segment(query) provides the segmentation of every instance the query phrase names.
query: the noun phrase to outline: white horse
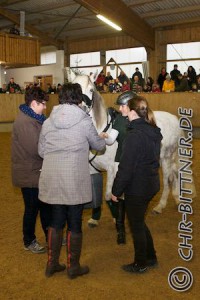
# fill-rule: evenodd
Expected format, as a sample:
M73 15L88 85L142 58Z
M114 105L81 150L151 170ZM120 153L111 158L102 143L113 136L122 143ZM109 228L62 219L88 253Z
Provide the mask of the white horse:
M160 161L162 169L163 179L163 189L161 197L157 206L152 210L156 213L161 213L162 209L166 207L168 196L169 196L170 188L172 189L172 194L175 200L176 204L179 204L179 195L178 172L179 167L178 164L178 152L177 150L179 138L183 135L179 127L179 121L177 117L167 112L159 111L154 111L154 113L157 125L161 130L163 137L161 148ZM100 94L96 91L94 83L95 79L94 75L89 76L85 75L76 75L68 69L68 80L74 83L78 83L82 86L83 93L87 95L91 101L89 108L89 113L98 132L102 132L107 125L108 134L111 129L112 124L108 127L111 119L107 112L104 102ZM106 146L106 150L104 154L98 155L94 157L94 155L90 153L90 159L93 159L92 162L91 172L95 173L98 170L107 171L106 195L105 196L106 200L111 200L111 192L113 181L117 171L114 162L117 146L117 141L114 144L110 146Z

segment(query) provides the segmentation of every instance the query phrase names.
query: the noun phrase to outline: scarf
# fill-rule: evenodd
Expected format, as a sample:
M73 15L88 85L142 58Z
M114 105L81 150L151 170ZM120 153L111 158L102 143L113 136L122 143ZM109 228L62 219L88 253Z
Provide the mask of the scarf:
M35 113L30 107L25 104L21 104L19 107L19 108L22 112L30 117L36 119L40 124L44 124L43 123L46 119L45 115L44 114L40 115Z

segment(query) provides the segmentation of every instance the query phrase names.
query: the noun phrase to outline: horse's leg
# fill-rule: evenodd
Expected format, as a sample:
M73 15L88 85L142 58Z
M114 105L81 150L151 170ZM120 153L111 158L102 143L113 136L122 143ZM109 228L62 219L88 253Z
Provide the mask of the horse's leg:
M107 174L106 189L105 200L108 201L111 199L112 192L112 188L115 176L117 172L118 168L118 163L113 162L107 169Z
M166 207L167 201L169 195L170 189L169 185L171 172L170 159L166 158L162 159L162 165L163 183L163 191L161 197L157 206L153 208L153 211L156 213L162 213L162 209Z
M118 167L119 163L113 162L107 169L107 177L106 188L106 192L105 199L108 206L110 210L112 216L114 220L116 220L118 216L118 203L113 202L111 199L112 192L112 188L115 176L118 169Z
M178 205L180 203L179 196L179 187L178 172L178 167L176 164L177 169L175 170L173 170L173 174L172 189L172 194L176 204Z

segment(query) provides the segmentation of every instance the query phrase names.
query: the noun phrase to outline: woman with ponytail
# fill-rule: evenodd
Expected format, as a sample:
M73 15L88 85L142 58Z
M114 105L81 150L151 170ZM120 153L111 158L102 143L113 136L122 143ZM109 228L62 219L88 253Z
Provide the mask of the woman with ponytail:
M145 215L148 205L151 200L160 189L159 170L159 159L162 136L159 129L156 125L153 113L149 107L147 100L143 97L135 96L128 101L128 117L130 122L127 135L124 141L122 154L119 165L118 171L114 182L112 192L112 200L116 202L124 192L125 202L125 207L132 234L134 245L135 255L132 263L122 266L122 270L133 273L142 273L146 271L148 267L155 266L157 262L156 252L154 248L153 240L150 232L145 222Z

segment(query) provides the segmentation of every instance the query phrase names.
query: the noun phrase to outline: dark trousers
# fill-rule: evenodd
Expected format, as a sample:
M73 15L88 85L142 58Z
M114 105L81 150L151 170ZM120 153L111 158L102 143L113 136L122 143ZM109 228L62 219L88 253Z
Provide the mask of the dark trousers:
M135 257L134 262L140 265L146 265L148 259L151 259L156 258L156 253L154 247L153 240L150 231L145 223L145 215L148 205L148 204L151 199L146 200L139 197L127 196L126 194L125 199L125 208L133 238L134 247L135 253Z
M39 211L40 211L40 218L41 224L47 241L48 226L49 228L51 217L51 205L44 203L38 199L38 188L21 188L21 191L23 196L25 209L24 208L23 225L23 238L24 244L25 246L29 246L36 238L35 233L35 228L37 216Z
M67 227L69 231L76 233L81 233L82 231L82 215L84 206L83 204L73 205L67 205L53 204L52 207L52 214L51 227L58 229L62 229L64 228L66 223L67 223Z
M99 207L95 208L92 209L92 219L96 220L100 220L101 215L101 211L102 209L100 205Z

